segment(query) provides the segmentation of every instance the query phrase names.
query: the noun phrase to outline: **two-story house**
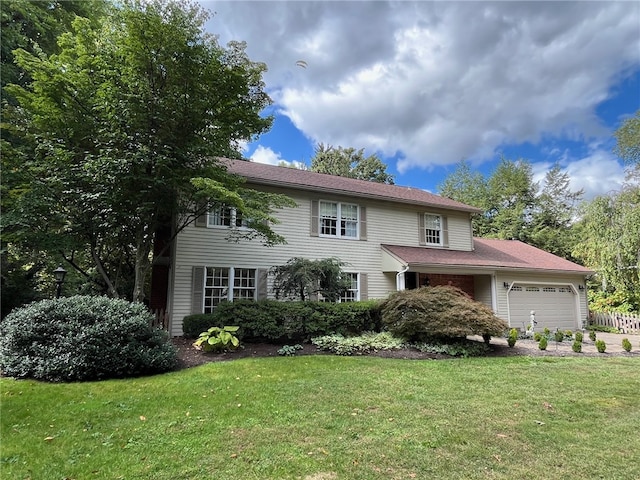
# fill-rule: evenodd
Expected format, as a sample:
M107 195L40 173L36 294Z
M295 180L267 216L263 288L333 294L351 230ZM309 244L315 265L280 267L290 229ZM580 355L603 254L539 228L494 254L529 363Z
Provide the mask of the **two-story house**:
M345 263L344 271L351 275L351 289L343 296L342 301L384 298L394 291L430 285L453 285L462 289L475 299L488 305L513 327L522 328L529 326L531 311L535 311L536 331L545 327L575 330L580 328L588 313L584 278L592 272L581 266L518 241L474 238L472 234L471 217L478 209L419 189L364 181L300 170L237 160L228 160L228 170L247 178L247 186L255 189L286 194L296 202L297 207L278 210L277 217L282 222L271 227L286 238L287 244L267 247L256 241L229 242L229 228L243 228L233 210L223 207L200 218L179 233L171 252L166 295L171 335L182 336L182 320L187 314L212 312L218 303L240 298L259 299L272 297L268 270L273 266L284 264L293 257L316 259L336 257Z

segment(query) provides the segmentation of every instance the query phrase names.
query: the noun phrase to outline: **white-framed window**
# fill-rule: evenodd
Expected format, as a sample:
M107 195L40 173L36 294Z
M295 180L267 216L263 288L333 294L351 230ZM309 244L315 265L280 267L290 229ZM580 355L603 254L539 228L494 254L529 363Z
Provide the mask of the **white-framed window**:
M360 296L359 279L360 275L357 273L344 273L349 279L351 283L350 287L342 294L339 301L342 302L351 302L358 301Z
M217 305L224 301L232 301L235 299L256 299L257 295L256 284L257 284L256 269L225 267L206 267L204 272L205 276L204 281L204 306L203 313L212 313Z
M442 219L441 215L429 214L424 214L425 238L425 243L429 245L442 245L443 236L442 233Z
M242 217L242 216L235 208L224 205L220 205L212 208L209 212L207 218L207 226L212 227L222 226L227 227L235 226L236 227L241 227L246 226L246 222Z
M351 204L338 202L319 201L319 220L320 224L319 233L322 236L327 236L357 239L359 228L359 206L355 204Z
M360 274L351 272L343 272L345 276L347 276L350 281L350 286L341 294L340 298L336 301L337 303L348 302L354 302L360 300ZM318 301L325 302L331 301L320 294L318 294Z

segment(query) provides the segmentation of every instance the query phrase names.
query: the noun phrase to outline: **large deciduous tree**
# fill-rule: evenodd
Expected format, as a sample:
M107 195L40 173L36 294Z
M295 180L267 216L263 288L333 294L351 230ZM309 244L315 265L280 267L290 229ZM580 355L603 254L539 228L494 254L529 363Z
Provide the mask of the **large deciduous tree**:
M321 143L316 146L314 156L311 161L311 170L316 172L364 180L381 183L394 184L394 176L386 172L387 167L376 154L365 157L364 153L364 149L357 150L353 148L333 147Z
M17 63L33 80L30 84L6 87L20 105L4 111L14 133L35 147L35 156L17 153L9 160L11 169L26 168L30 181L29 186L14 185L10 216L3 227L17 235L30 235L34 244L61 250L70 263L88 276L92 270L109 294L142 300L151 264L151 254L156 231L172 225L174 234L208 207L208 202L223 201L256 218L254 232L268 243L283 241L264 225L263 219L273 220L272 209L288 202L282 196L266 196L256 202L255 195L241 188L241 182L229 175L216 157L239 157L239 145L270 128L272 118L259 115L270 102L261 77L267 66L249 60L243 43L232 42L223 48L214 37L204 33L203 27L209 15L196 4L167 0L127 0L114 7L96 29L90 20L77 17L71 30L58 38L58 53L15 51ZM75 261L82 253L92 266Z
M640 310L640 184L626 184L621 190L599 197L584 205L581 220L578 226L580 240L574 250L574 254L597 273L595 280L600 281L600 287L604 292L615 293L636 311Z
M618 130L614 133L617 143L614 151L627 163L640 169L640 110L638 110L634 116L625 120Z

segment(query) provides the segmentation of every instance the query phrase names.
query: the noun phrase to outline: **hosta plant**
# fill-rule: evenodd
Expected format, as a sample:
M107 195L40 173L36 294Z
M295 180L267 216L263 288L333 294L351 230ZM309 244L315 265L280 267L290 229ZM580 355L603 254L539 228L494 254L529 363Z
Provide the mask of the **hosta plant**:
M203 350L205 352L220 352L230 350L234 350L239 347L240 343L239 339L233 334L239 330L239 326L226 326L222 327L211 327L206 331L201 333L198 338L193 344L195 348Z

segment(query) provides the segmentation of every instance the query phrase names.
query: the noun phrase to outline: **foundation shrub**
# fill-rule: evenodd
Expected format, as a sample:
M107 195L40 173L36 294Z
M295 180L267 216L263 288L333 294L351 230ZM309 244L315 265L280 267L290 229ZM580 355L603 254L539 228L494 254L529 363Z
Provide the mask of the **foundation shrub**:
M177 352L164 331L150 326L153 316L144 305L106 297L75 296L57 299L40 301L15 310L0 323L0 366L4 375L23 378L32 378L50 381L79 381L137 376L159 373L173 369L177 363Z
M628 338L624 338L622 341L622 345L623 349L627 352L630 352L632 348L632 345Z
M395 335L411 342L429 341L435 338L463 338L469 335L494 336L503 336L508 329L507 323L495 315L490 307L472 300L468 295L458 288L447 286L434 286L394 293L387 299L383 301L381 306L382 320L387 329Z
M185 317L183 321L183 329L185 336L196 337L211 327L221 327L225 325L236 325L240 327L236 335L244 342L254 342L279 343L287 341L306 342L313 337L338 333L346 336L359 334L366 331L379 331L381 327L379 301L372 301L336 303L305 301L283 301L267 300L259 301L242 300L233 302L224 302L217 306L214 313L203 315L193 315Z
M596 340L595 343L596 348L599 353L605 353L606 349L606 344L604 340Z

